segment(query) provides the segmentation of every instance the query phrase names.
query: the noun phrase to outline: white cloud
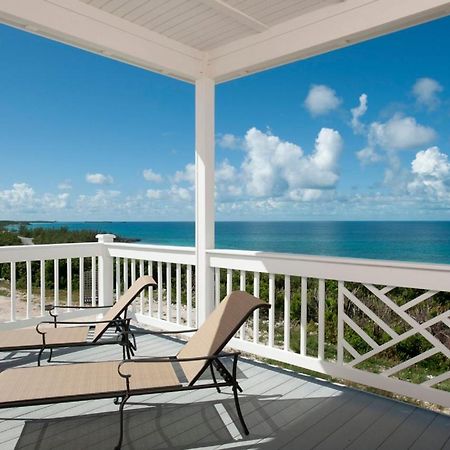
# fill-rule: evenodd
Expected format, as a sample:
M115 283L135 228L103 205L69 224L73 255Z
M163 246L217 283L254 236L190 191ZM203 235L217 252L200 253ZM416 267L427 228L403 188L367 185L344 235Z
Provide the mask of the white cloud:
M190 191L188 189L174 185L169 191L169 195L172 200L179 201L190 202L192 199L192 195Z
M159 183L163 181L163 176L155 172L151 169L145 169L143 172L143 176L145 180L152 182Z
M163 195L163 191L162 190L148 189L146 192L147 199L148 198L152 200L156 200L161 199Z
M377 122L373 122L370 127L369 136L369 143L373 145L378 145L385 149L398 150L413 148L429 143L436 138L436 133L432 128L418 124L415 118L411 117L404 117L399 114L395 114L390 120L384 123Z
M95 184L99 184L103 185L106 184L111 184L113 183L113 179L111 175L106 175L99 173L88 173L85 178L88 183Z
M14 183L11 189L0 191L0 211L4 211L5 213L17 215L18 214L30 213L43 214L49 212L54 212L55 209L62 209L66 207L70 196L68 193L53 194L51 193L37 194L33 188L26 183Z
M450 171L450 165L447 154L440 152L439 147L431 147L426 150L418 152L411 164L411 171L415 178L408 185L408 192L415 194L426 194L430 196L435 196L439 198L445 197L449 197Z
M379 162L383 159L381 155L377 153L375 149L372 147L367 147L355 153L358 159L361 163L362 165L366 165Z
M93 195L79 195L77 202L77 209L84 212L89 212L102 210L107 209L116 209L119 205L117 199L121 194L121 192L116 190L106 190L100 189Z
M216 181L227 181L227 182L231 181L236 180L237 176L237 172L236 168L229 163L228 160L224 160L216 169L215 174Z
M225 133L227 134L222 134L218 136L217 140L217 144L221 147L225 149L229 149L233 150L238 149L242 147L242 138L230 133Z
M351 123L352 128L355 134L363 134L365 130L365 125L360 122L360 118L367 112L368 106L368 99L367 94L363 93L359 98L359 105L356 107L351 109L352 118Z
M185 166L184 170L176 172L173 178L174 178L175 183L186 182L190 183L191 185L195 184L195 164L190 163Z
M252 197L263 197L284 195L291 190L300 189L327 189L334 188L339 178L337 171L337 161L342 148L342 138L338 132L324 127L320 132L316 140L314 152L310 155L305 155L302 149L298 145L283 141L279 137L264 133L252 127L245 136L247 154L242 166L243 176L247 194Z
M70 190L72 189L72 185L70 180L65 180L58 184L58 189L61 190Z
M434 79L425 77L417 80L413 87L413 93L416 98L418 104L422 105L426 107L431 110L435 109L439 105L440 101L438 95L439 93L443 91L443 87Z
M325 115L334 110L340 105L341 101L337 96L335 91L329 87L325 85L312 85L304 102L305 107L310 113L313 116Z

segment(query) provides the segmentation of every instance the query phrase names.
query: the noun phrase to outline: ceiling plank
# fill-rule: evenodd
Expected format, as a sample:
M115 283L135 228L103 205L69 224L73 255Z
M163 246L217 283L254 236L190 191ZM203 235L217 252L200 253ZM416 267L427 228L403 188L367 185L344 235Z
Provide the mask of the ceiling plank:
M204 53L161 35L133 24L125 20L107 13L77 0L32 0L0 0L0 20L15 27L24 29L40 35L141 67L187 81L193 82L200 77L204 66Z
M221 0L197 0L202 3L233 19L257 32L261 32L265 31L269 29L269 27L263 23Z
M339 3L319 9L272 27L265 32L240 39L209 51L208 72L218 83L277 66L343 47L440 17L448 15L450 11L450 0L346 0Z

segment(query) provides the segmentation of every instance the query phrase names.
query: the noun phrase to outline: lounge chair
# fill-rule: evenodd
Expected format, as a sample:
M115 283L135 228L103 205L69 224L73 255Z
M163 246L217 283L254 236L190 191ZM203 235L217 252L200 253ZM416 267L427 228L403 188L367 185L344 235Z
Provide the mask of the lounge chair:
M103 308L109 308L101 321L57 321L57 316L51 311L55 308L52 304L47 308L54 321L42 321L35 328L0 331L0 351L14 351L39 349L38 362L39 367L44 350L49 349L50 353L49 362L54 348L112 344L122 344L124 358L129 358L135 349L135 345L130 338L130 319L126 317L128 308L135 298L148 286L156 286L155 280L150 276L140 276L113 306L102 307L90 306L85 307L73 306L62 306L61 308L92 310ZM113 327L115 331L114 336L101 338L105 335L106 331ZM88 334L92 330L92 337Z
M226 297L198 330L175 356L135 359L119 361L49 365L39 367L7 369L0 374L0 408L17 407L106 398L114 398L116 404L120 398L120 436L116 449L120 449L123 437L123 412L125 404L131 396L156 393L211 388L216 388L220 393L220 387L228 386L232 388L237 413L245 434L249 433L239 405L238 393L241 389L238 383L236 373L239 352L221 353L225 346L244 323L251 313L258 308L269 308L269 305L245 292L237 291ZM212 380L200 380L201 375L210 367L213 375ZM222 361L226 357L233 358L232 371L228 370ZM222 381L217 382L212 365L222 377Z

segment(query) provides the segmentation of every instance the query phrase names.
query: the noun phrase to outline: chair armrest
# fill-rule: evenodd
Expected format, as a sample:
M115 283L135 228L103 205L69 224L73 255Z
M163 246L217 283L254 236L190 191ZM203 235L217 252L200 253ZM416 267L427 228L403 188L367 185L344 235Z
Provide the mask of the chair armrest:
M119 318L115 318L117 319L110 320L88 321L65 321L59 322L56 324L61 325L92 325L106 323L111 323L112 325L116 323L121 324L129 322L131 319L129 318L125 319ZM36 331L41 334L45 334L45 331L43 331L39 330L40 325L47 324L55 325L53 321L42 321L38 323L36 327Z
M208 361L219 360L220 358L231 357L237 358L241 353L239 352L224 352L219 354L210 356L204 356L184 358L177 358L176 356L154 357L136 357L130 360L124 360L119 363L118 367L118 371L119 375L123 378L129 379L132 376L129 374L124 374L121 370L122 366L126 364L137 363L158 363L174 361L179 362L185 362L202 361L200 360Z
M195 332L198 330L196 329L190 329L186 330L168 331L165 330L157 331L150 330L138 331L132 331L133 334L138 335L144 335L149 334L153 335L176 334L181 334L186 333Z

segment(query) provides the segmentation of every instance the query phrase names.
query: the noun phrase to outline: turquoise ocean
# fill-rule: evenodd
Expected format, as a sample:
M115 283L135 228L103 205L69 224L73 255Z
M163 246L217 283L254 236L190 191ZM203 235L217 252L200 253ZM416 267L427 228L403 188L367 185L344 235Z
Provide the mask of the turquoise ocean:
M301 221L297 222L216 222L216 248L266 251L328 256L395 260L436 263L450 263L450 222L441 221L427 222L357 221L353 222L347 221ZM64 226L74 230L85 229L111 233L124 237L138 239L141 243L182 246L194 246L194 222L54 222L56 223L32 224L33 227L47 227L56 228Z

